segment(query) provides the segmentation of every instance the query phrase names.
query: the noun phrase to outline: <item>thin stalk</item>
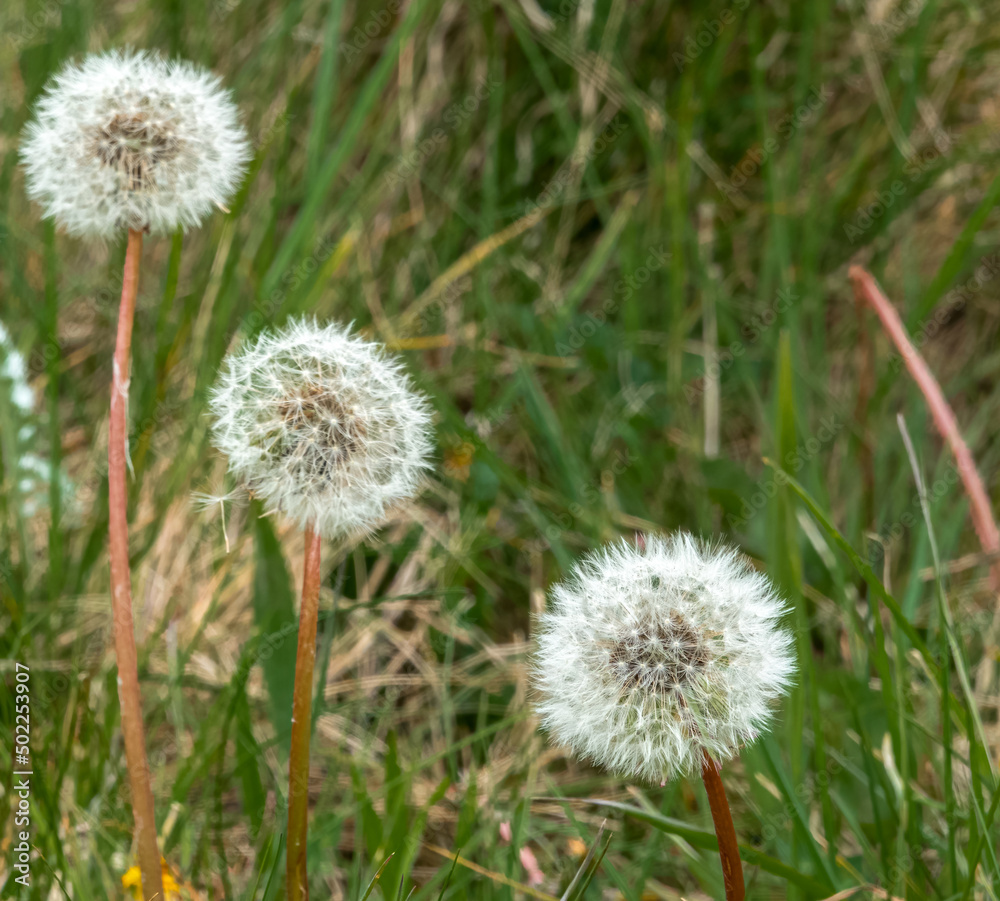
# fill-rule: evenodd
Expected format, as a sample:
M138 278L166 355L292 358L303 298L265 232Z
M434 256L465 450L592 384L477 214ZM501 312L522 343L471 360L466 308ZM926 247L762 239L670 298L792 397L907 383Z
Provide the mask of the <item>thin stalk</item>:
M949 446L955 458L958 471L970 501L970 515L983 550L991 556L1000 552L1000 529L993 517L991 502L967 445L962 436L955 416L934 376L912 343L895 308L879 287L870 273L859 266L852 266L848 273L857 298L866 300L878 315L886 332L895 345L913 379L924 396L938 430ZM1000 562L993 558L990 571L991 587L995 592L1000 592Z
M142 235L141 231L130 230L125 261L111 392L108 456L109 511L109 547L115 648L118 668L118 687L127 766L130 784L143 899L163 898L161 860L158 848L153 797L144 736L132 610L127 523L126 467L127 461L127 412L131 340L140 266Z
M288 817L286 875L288 901L308 901L306 845L308 824L308 798L309 752L312 721L311 710L312 692L315 663L320 581L320 537L310 526L305 533L304 573L297 650L293 702L289 776Z
M729 805L718 766L706 752L703 759L702 776L708 797L719 846L719 852L724 878L727 901L742 901L745 897L745 885L735 830Z

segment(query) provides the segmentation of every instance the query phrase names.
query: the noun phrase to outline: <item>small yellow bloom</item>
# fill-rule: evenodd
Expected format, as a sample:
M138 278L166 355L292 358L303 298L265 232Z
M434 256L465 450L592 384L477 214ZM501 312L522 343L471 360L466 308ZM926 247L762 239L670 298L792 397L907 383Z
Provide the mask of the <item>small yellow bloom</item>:
M444 468L451 476L463 482L469 478L470 468L474 456L475 448L469 441L455 447L446 449L444 457Z
M165 897L164 901L180 901L180 887L169 870L166 860L161 857L162 878ZM143 901L141 893L141 874L139 866L132 866L122 877L123 888L130 889L136 901Z
M570 837L567 842L567 850L571 856L578 858L584 857L587 852L587 845L579 839L574 837Z

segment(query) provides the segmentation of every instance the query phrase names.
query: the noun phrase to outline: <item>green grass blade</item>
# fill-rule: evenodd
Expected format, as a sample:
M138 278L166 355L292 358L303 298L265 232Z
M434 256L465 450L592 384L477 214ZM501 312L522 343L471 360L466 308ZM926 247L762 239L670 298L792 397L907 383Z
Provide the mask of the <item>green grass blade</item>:
M291 585L282 550L269 519L262 516L256 502L251 509L255 539L254 612L260 641L254 658L262 667L267 685L272 726L286 755L290 744L290 715L294 686L294 677L298 628Z
M609 833L605 838L606 820L601 825L585 857L561 898L560 901L581 901L589 885L606 854L613 834Z
M718 852L718 841L713 831L690 826L680 821L621 802L589 798L553 798L548 800L570 801L587 804L614 811L646 823L665 833L677 836L697 848ZM817 880L746 844L739 844L741 859L787 881L806 892L810 897L821 898L831 893L834 885Z
M366 901L371 895L374 889L379 882L384 871L392 859L394 854L390 853L382 863L370 881L364 893L361 897L360 901Z

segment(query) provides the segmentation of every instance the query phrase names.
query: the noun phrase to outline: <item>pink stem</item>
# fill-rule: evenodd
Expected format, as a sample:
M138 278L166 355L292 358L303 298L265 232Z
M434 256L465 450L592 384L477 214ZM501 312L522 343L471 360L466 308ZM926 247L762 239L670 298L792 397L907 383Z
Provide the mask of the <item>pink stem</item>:
M158 848L153 795L145 745L132 611L128 540L126 471L127 459L127 408L132 330L138 285L143 236L141 231L129 230L114 360L109 423L108 468L109 500L109 546L114 634L118 672L118 687L127 771L129 776L143 899L163 899L161 860Z
M848 274L853 284L856 297L866 299L878 315L887 333L896 346L913 378L926 400L937 428L948 444L956 460L958 471L970 500L970 514L983 550L990 555L1000 553L1000 532L994 519L990 501L967 445L961 435L955 416L933 375L908 337L904 326L892 304L878 286L871 274L859 266L852 266ZM1000 561L994 560L991 566L991 586L994 591L1000 591Z

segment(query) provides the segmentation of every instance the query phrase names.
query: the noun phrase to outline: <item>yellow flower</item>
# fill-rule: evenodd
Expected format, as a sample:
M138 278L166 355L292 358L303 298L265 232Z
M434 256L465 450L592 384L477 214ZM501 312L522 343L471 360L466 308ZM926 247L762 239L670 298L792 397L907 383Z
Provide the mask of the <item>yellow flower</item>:
M180 887L172 875L165 859L161 857L162 878L165 897L164 901L180 901ZM141 894L141 875L139 866L132 866L122 877L123 888L131 889L133 897L139 901L143 901Z

